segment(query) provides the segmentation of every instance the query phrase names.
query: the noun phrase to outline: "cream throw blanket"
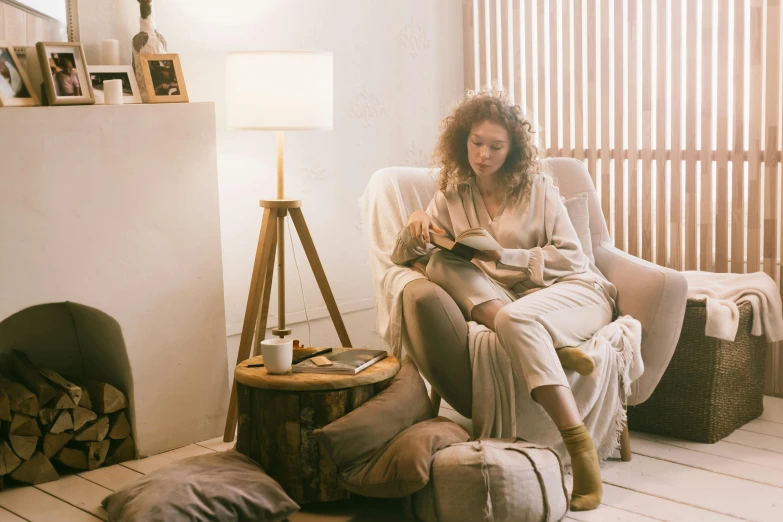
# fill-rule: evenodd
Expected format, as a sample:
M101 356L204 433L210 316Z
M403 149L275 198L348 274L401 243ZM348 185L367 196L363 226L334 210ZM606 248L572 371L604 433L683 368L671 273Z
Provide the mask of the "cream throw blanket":
M372 176L359 203L370 251L370 260L374 281L378 331L387 349L400 358L408 342L402 312L402 293L407 283L425 277L415 270L393 264L390 255L399 233L413 211L426 208L437 187L437 171L431 170L423 176L420 169L397 168L381 169ZM531 442L553 447L566 463L570 462L558 431L546 413L529 395L524 382L515 382L507 355L492 331L474 322L469 322L469 343L473 373L473 415L474 437L520 437ZM596 360L596 370L589 376L583 377L573 372L567 372L578 408L602 458L609 457L619 444L619 436L625 416L624 401L630 393L630 384L643 373L643 365L640 352L641 324L630 317L622 317L598 331L594 337L580 346Z
M510 358L515 354L507 352L497 340L495 333L484 326L471 321L469 325L469 344L473 373L473 439L519 437L531 442L554 448L567 465L570 459L558 430L541 406L532 399L522 378L513 374ZM643 373L644 367L641 356L641 324L629 316L623 316L603 327L590 339L579 346L596 361L596 369L590 376L581 376L575 372L566 372L581 417L592 437L600 459L607 459L616 449L626 416L624 404L630 393L631 383Z
M686 278L689 286L688 299L706 299L707 318L704 335L734 342L739 323L739 312L737 304L745 301L750 302L753 312L752 335L757 336L765 335L769 343L783 340L783 309L780 292L774 280L767 273L759 272L746 274L716 273L693 271L682 272Z
M398 234L414 211L426 209L437 187L437 170L430 170L423 176L420 169L398 168L379 169L372 177L359 201L364 227L370 250L370 261L374 284L378 331L388 351L400 359L407 341L402 316L402 293L405 286L413 280L425 278L422 274L410 268L396 265L391 260L390 255L396 243Z

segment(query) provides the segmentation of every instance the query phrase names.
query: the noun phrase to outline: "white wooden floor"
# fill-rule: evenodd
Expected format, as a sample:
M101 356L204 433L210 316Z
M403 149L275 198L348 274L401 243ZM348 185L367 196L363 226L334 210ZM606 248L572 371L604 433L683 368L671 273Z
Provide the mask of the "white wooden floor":
M783 399L766 398L764 416L748 424L722 441L712 445L686 442L640 433L632 433L633 460L629 463L610 461L602 469L604 484L603 505L595 511L568 514L567 520L590 522L623 522L668 521L674 522L783 521ZM214 439L156 456L67 477L51 483L0 492L0 522L74 522L108 520L99 503L105 496L142 476L172 461L191 456L229 449L233 445ZM363 499L318 506L307 506L306 510L291 517L290 522L357 522L366 521L389 522L402 520L400 501L368 501ZM464 424L469 422L445 405L440 413Z

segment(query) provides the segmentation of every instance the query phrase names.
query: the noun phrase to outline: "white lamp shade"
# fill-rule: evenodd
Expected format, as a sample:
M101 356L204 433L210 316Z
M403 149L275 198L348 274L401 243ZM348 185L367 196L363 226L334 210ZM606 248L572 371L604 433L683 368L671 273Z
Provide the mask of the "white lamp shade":
M298 130L319 129L330 130L333 125L333 54L326 52L297 52L260 51L229 53L226 59L226 82L227 122L229 127L244 129L267 130Z

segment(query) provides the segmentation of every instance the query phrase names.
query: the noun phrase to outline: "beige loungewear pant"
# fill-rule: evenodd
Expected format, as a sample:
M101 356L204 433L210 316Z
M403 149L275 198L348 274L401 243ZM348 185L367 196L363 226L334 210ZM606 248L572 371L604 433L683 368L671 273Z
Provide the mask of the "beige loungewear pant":
M501 300L505 305L498 313L495 320L496 333L500 342L507 352L515 373L524 377L529 392L540 386L555 385L570 386L555 350L567 346L576 346L589 339L598 330L612 321L613 309L611 302L597 282L592 284L584 281L564 281L528 294L523 297L497 283L474 264L450 253L439 250L432 255L427 266L427 272L429 279L439 285L455 300L466 319L470 321L473 307L495 299Z

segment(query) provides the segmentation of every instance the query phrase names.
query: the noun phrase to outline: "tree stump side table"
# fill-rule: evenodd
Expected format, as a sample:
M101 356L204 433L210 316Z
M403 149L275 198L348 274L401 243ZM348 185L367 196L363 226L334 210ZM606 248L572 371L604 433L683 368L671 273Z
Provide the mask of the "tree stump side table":
M400 368L399 360L389 355L356 375L302 373L279 375L270 375L264 367L247 369L247 365L263 362L262 357L255 357L240 363L235 370L238 398L238 429L236 450L259 463L266 473L280 483L290 497L299 504L346 499L349 493L337 484L337 469L328 454L320 448L312 433L355 409L387 387Z

